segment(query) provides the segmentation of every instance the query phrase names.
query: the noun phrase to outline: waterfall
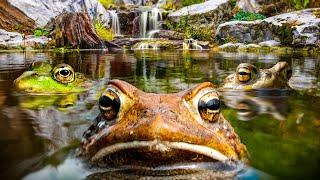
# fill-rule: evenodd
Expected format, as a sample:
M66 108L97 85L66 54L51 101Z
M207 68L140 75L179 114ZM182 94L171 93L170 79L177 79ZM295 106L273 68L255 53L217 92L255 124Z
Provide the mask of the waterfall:
M116 35L118 36L121 35L120 29L120 25L118 16L115 10L108 10L108 11L111 16L112 21L111 22L111 26L112 30L115 34Z
M148 18L148 11L145 11L141 13L140 18L140 37L145 38L146 36L147 30L147 26L148 20L147 22Z
M149 23L151 27L150 30L158 30L159 26L158 22L159 20L162 21L162 15L159 9L154 7L154 8L151 9L151 16L149 18Z
M159 22L162 21L162 15L159 9L155 7L154 7L150 10L151 9L143 11L142 11L140 15L140 37L143 38L147 38L148 32L154 32L155 30L159 30Z

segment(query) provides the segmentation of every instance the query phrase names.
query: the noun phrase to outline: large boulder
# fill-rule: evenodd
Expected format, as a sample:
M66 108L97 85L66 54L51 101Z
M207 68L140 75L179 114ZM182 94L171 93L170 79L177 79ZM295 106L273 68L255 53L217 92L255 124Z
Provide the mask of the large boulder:
M8 2L17 8L22 12L35 21L38 27L43 27L54 18L58 15L65 12L84 12L88 13L91 19L99 19L107 24L109 20L109 15L101 4L98 0L31 0L8 0Z
M0 3L0 28L9 31L16 31L27 34L31 34L33 29L34 29L35 23L32 19L27 16L22 12L18 9L10 4L7 0L1 0Z
M304 46L306 45L320 47L320 15L319 17L320 8L312 8L314 9L309 9L298 11L282 14L275 16L262 20L250 21L252 22L244 21L235 21L227 22L222 24L217 28L216 35L216 39L218 44L222 44L230 42L237 43L243 43L247 44L254 43L258 44L259 43L265 41L273 40L280 41L282 45L293 46Z
M193 26L204 27L214 27L214 29L218 25L228 20L229 20L232 15L232 10L231 1L229 0L208 0L203 3L191 5L180 9L169 14L168 17L171 21L178 23L181 19L183 17L187 17L188 19L188 23Z
M38 37L31 35L29 35L25 36L19 33L15 32L9 32L3 29L0 29L0 49L37 49L42 48L40 49L47 47L47 45L50 39L44 36Z

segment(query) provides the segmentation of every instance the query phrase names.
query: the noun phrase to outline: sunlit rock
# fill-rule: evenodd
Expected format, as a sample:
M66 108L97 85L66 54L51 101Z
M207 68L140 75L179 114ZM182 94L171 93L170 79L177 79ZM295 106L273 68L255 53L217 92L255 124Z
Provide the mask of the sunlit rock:
M215 27L221 23L222 23L228 20L232 15L231 11L232 9L230 0L210 0L203 3L187 6L171 13L168 16L169 19L174 22L179 22L180 20L183 16L187 16L189 25L204 27Z
M273 40L281 42L281 45L292 46L298 46L298 47L307 45L310 46L320 47L320 15L319 17L320 8L316 8L312 9L309 9L287 13L271 17L263 20L249 21L233 21L224 23L219 25L216 32L216 38L218 43L222 44L230 42L237 43L246 43L244 44L255 43L257 44L261 42Z
M87 12L91 19L99 19L105 23L109 22L109 15L101 4L98 0L87 0L83 1L65 0L31 0L33 1L27 0L8 0L9 4L10 3L24 13L29 17L35 21L37 26L42 27L46 25L51 19L64 12Z
M24 48L33 49L44 48L48 43L50 39L44 36L37 37L32 35L29 35L25 36L19 33L15 32L9 32L2 29L0 29L0 49L20 49Z

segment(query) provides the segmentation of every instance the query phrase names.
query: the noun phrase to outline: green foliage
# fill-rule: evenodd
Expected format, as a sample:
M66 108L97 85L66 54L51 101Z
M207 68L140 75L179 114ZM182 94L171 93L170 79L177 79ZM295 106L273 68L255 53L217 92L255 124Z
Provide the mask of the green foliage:
M208 27L203 27L191 26L189 22L189 16L183 16L178 23L174 24L170 22L167 22L166 25L168 29L179 32L184 34L184 38L186 39L190 39L190 38L198 40L208 41L213 42L214 40L214 33L212 29Z
M183 0L182 4L184 5L182 6L188 6L194 4L198 4L204 2L204 0Z
M309 4L309 0L291 0L291 3L294 9L297 10L305 9L308 5Z
M254 13L242 11L239 11L232 19L232 21L251 21L260 19L264 19L267 18L263 15L258 13Z
M49 34L49 32L45 30L40 28L36 28L35 30L34 28L33 34L37 37L44 36L48 36Z
M113 39L114 37L114 32L110 29L104 26L102 22L98 21L95 24L95 29L98 36L103 40L109 41Z
M100 3L107 9L111 7L112 6L114 6L114 0L99 0Z

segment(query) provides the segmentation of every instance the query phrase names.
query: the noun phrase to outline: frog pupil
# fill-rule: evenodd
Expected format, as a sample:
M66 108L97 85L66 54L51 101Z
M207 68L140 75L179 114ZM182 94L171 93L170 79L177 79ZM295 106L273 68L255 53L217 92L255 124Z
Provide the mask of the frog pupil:
M64 69L60 71L60 74L63 76L68 76L70 74L69 70Z
M206 102L202 101L200 101L198 107L200 111L204 109L215 110L219 110L220 108L220 100L218 99L212 99Z
M249 73L245 72L239 72L239 75L249 75Z

